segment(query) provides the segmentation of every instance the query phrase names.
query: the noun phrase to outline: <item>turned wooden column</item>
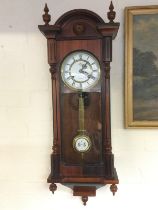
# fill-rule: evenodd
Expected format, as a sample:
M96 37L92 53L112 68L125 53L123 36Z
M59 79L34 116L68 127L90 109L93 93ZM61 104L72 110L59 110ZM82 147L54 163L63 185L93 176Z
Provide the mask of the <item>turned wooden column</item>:
M47 4L45 4L44 12L43 17L44 25L38 25L39 29L47 39L48 60L48 64L50 65L50 70L52 82L52 96L53 116L53 148L52 146L53 151L51 155L51 173L49 177L48 178L48 182L51 183L50 188L50 189L53 193L56 189L56 185L54 183L59 177L60 169L59 171L60 153L60 122L59 103L60 105L59 98L59 84L58 73L57 52L56 48L57 50L56 44L57 46L56 36L59 31L60 31L60 27L58 26L52 25L48 25L51 20L51 16L48 14L49 10L47 6Z
M109 7L109 11L107 14L108 20L109 18L109 23L102 24L98 25L98 29L102 35L103 36L102 43L102 70L103 68L102 77L102 101L103 109L105 112L103 111L103 141L104 139L103 146L104 146L103 153L105 160L105 175L107 179L112 178L115 176L114 161L114 157L112 153L111 136L111 117L110 112L111 114L110 105L110 64L112 60L112 41L115 37L117 33L119 27L119 23L114 23L115 15L116 15L112 2L111 3Z

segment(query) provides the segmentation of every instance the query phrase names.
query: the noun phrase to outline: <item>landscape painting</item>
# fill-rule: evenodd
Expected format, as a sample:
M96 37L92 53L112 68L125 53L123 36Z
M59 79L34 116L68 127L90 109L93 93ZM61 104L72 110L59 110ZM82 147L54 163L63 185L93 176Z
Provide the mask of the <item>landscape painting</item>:
M126 28L125 57L126 55L125 62L126 73L125 78L125 95L126 123L126 127L158 127L158 6L151 6L146 7L134 7L126 8Z

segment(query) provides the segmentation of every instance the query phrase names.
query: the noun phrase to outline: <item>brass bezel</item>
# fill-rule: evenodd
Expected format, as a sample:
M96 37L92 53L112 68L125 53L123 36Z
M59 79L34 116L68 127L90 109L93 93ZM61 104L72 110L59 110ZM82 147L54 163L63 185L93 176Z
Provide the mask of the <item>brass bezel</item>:
M77 91L84 91L89 89L93 87L99 82L101 75L101 69L99 61L95 55L88 51L84 50L77 50L75 51L74 51L65 56L65 57L62 62L61 65L61 77L63 82L66 86L72 90ZM64 76L64 69L65 63L64 63L68 57L72 55L72 54L76 54L77 53L84 53L89 55L94 59L96 63L99 68L97 69L99 74L99 75L96 81L91 85L89 87L83 88L82 89L73 87L67 83L66 82Z

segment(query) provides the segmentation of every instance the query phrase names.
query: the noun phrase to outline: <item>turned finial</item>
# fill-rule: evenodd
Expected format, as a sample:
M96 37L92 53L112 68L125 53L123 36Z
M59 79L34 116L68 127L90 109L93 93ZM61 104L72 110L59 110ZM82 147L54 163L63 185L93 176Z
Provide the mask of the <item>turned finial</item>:
M82 196L83 205L86 206L86 204L88 200L88 196Z
M114 10L114 7L112 1L111 2L109 8L110 11L107 13L107 17L108 17L110 23L114 23L115 15L116 17L116 12L112 10Z
M45 12L43 15L43 20L45 23L45 25L49 25L49 23L51 19L51 16L52 15L48 14L49 10L47 4L45 4L44 12Z
M57 185L55 183L51 183L49 187L50 191L54 194L54 193L57 189Z

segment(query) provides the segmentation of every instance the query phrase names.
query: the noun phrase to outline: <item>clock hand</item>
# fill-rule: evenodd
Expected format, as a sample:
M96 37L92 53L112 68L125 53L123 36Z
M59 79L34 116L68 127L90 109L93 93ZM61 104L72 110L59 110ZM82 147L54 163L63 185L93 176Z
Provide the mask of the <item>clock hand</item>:
M88 72L84 71L81 72L89 77L90 75Z
M81 64L82 66L81 70L80 68L79 71L81 73L83 73L83 69L87 68L87 63L83 64Z
M86 71L83 70L87 68L87 61L85 64L81 64L82 66L82 68L78 70L80 71L78 72L85 74L83 75L87 75L88 79L89 78L92 76Z
M82 64L82 70L86 68L87 68L87 62L84 64Z
M90 78L94 80L95 80L95 77L91 74L87 73L89 72L83 71L81 72L86 75L87 75L88 79L90 79Z

